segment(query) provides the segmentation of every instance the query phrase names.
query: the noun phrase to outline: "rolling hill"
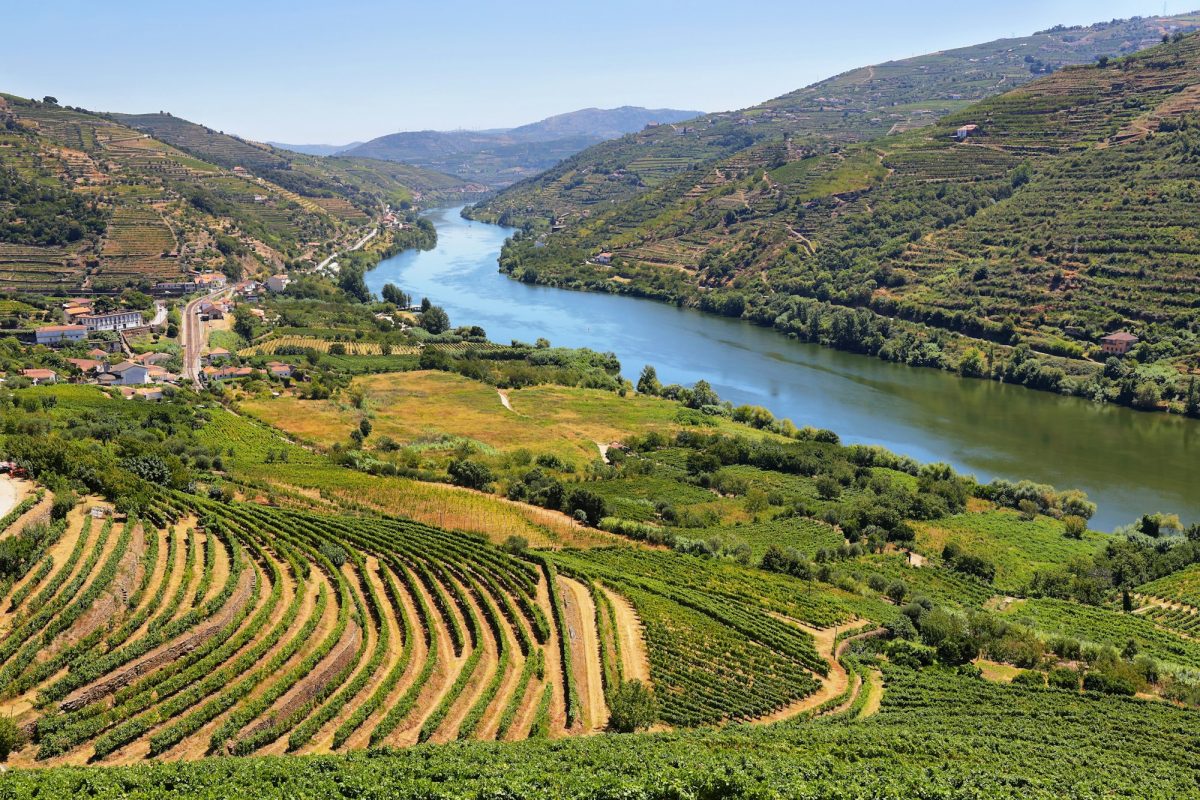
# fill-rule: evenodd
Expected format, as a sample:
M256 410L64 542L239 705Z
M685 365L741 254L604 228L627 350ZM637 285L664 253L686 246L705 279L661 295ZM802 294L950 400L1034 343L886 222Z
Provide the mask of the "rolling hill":
M1197 262L1187 220L1195 216L1198 38L1176 33L1172 41L1091 66L1070 66L907 131L820 128L820 136L777 132L719 159L674 174L669 168L652 188L628 172L619 180L571 172L569 165L500 195L471 213L516 221L523 216L500 208L528 201L530 234L509 245L502 267L522 280L651 296L757 321L801 338L918 365L934 366L1142 407L1200 413L1197 391ZM1118 330L1132 331L1143 342L1126 364L1106 364L1098 340ZM578 210L555 218L554 233L543 233L549 220L535 215L540 197ZM602 209L591 204L614 184L625 199ZM612 253L610 266L588 261L600 251ZM567 178L576 188L558 193L550 187ZM601 158L597 149L579 155L579 162ZM633 147L629 138L611 146ZM571 204L586 195L588 206Z
M1200 15L1183 15L1175 17L1120 20L1088 26L1059 27L1024 37L1005 39L856 69L746 109L699 116L682 125L645 130L589 148L541 175L513 186L473 211L478 218L516 223L559 217L567 225L604 203L631 198L681 175L713 164L757 143L787 144L793 157L811 141L855 142L930 125L944 115L1068 65L1091 63L1100 57L1125 55L1160 41L1162 35L1200 26Z
M233 272L275 269L313 259L330 242L346 238L379 215L384 206L474 197L480 189L453 177L406 165L360 158L326 159L289 153L245 141L166 114L140 115L103 114L0 94L0 289L62 294L85 289L108 290L129 286L142 287L192 269L215 268Z
M451 174L465 180L480 182L494 188L503 187L552 167L560 161L594 144L642 129L651 124L669 124L698 116L702 112L667 109L648 109L627 106L613 109L590 108L555 116L516 128L478 131L425 131L390 134L340 151L340 155L361 156L409 163Z

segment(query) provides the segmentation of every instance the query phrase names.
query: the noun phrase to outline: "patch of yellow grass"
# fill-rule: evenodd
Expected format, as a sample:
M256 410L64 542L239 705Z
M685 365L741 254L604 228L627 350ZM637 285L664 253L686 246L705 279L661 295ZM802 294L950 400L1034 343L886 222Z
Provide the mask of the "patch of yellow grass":
M609 391L554 386L541 386L508 391L513 411L505 409L495 388L455 374L437 371L416 371L361 376L354 379L350 391L364 393L364 410L351 407L343 398L319 401L299 400L293 396L255 398L242 403L246 411L298 437L326 446L346 439L365 414L373 424L372 437L388 436L404 444L446 436L471 438L503 452L523 448L536 452L553 452L574 461L595 459L599 454L595 443L617 441L632 433L655 429L674 429L679 405L656 398L632 395L623 398ZM732 423L720 420L720 427L733 427Z
M984 659L977 659L974 663L981 671L984 678L988 681L1010 683L1022 670L1014 666Z

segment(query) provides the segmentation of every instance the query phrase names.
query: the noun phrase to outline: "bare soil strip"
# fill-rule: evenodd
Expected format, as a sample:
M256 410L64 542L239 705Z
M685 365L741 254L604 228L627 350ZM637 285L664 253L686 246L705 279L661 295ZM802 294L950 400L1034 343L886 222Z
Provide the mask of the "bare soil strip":
M605 586L601 585L601 589L609 600L613 607L620 652L623 680L638 680L648 684L651 682L649 662L645 646L643 626L632 605L626 598Z
M574 635L571 645L575 679L583 709L583 730L588 731L599 731L608 723L608 713L603 688L600 658L600 642L595 620L596 609L591 595L586 586L574 580L560 576L559 581L562 588L567 621Z

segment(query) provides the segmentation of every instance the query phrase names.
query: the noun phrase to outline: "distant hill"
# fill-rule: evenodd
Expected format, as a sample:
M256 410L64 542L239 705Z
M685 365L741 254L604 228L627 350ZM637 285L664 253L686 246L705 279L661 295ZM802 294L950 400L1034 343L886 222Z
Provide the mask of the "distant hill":
M291 144L271 141L267 143L274 147L313 156L331 156L362 144L362 142L357 141L342 145L316 144Z
M359 156L409 163L499 188L536 174L597 143L641 130L654 123L666 125L699 116L703 112L668 109L650 109L626 106L613 109L590 108L555 116L516 128L479 131L416 131L391 134L339 151L341 155ZM304 145L290 149L306 152L303 148L321 147Z
M146 287L193 270L217 269L230 275L311 264L328 251L330 243L355 240L387 205L397 208L478 198L485 187L416 166L361 158L324 158L294 153L247 141L168 114L104 114L0 93L0 290L52 293Z

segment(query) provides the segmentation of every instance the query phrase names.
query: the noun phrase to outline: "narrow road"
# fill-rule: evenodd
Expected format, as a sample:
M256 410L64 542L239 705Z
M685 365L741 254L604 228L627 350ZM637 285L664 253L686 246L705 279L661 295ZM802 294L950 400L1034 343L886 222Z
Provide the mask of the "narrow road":
M379 228L374 228L371 232L367 234L355 244L343 252L352 252L360 249L379 233ZM340 255L343 251L334 251L315 267L314 271L321 271L332 261Z
M200 357L206 343L203 325L198 316L199 304L204 301L215 301L230 290L225 288L201 297L196 298L187 303L182 315L182 323L180 327L180 344L183 351L183 362L182 379L192 381L195 387L199 390Z

